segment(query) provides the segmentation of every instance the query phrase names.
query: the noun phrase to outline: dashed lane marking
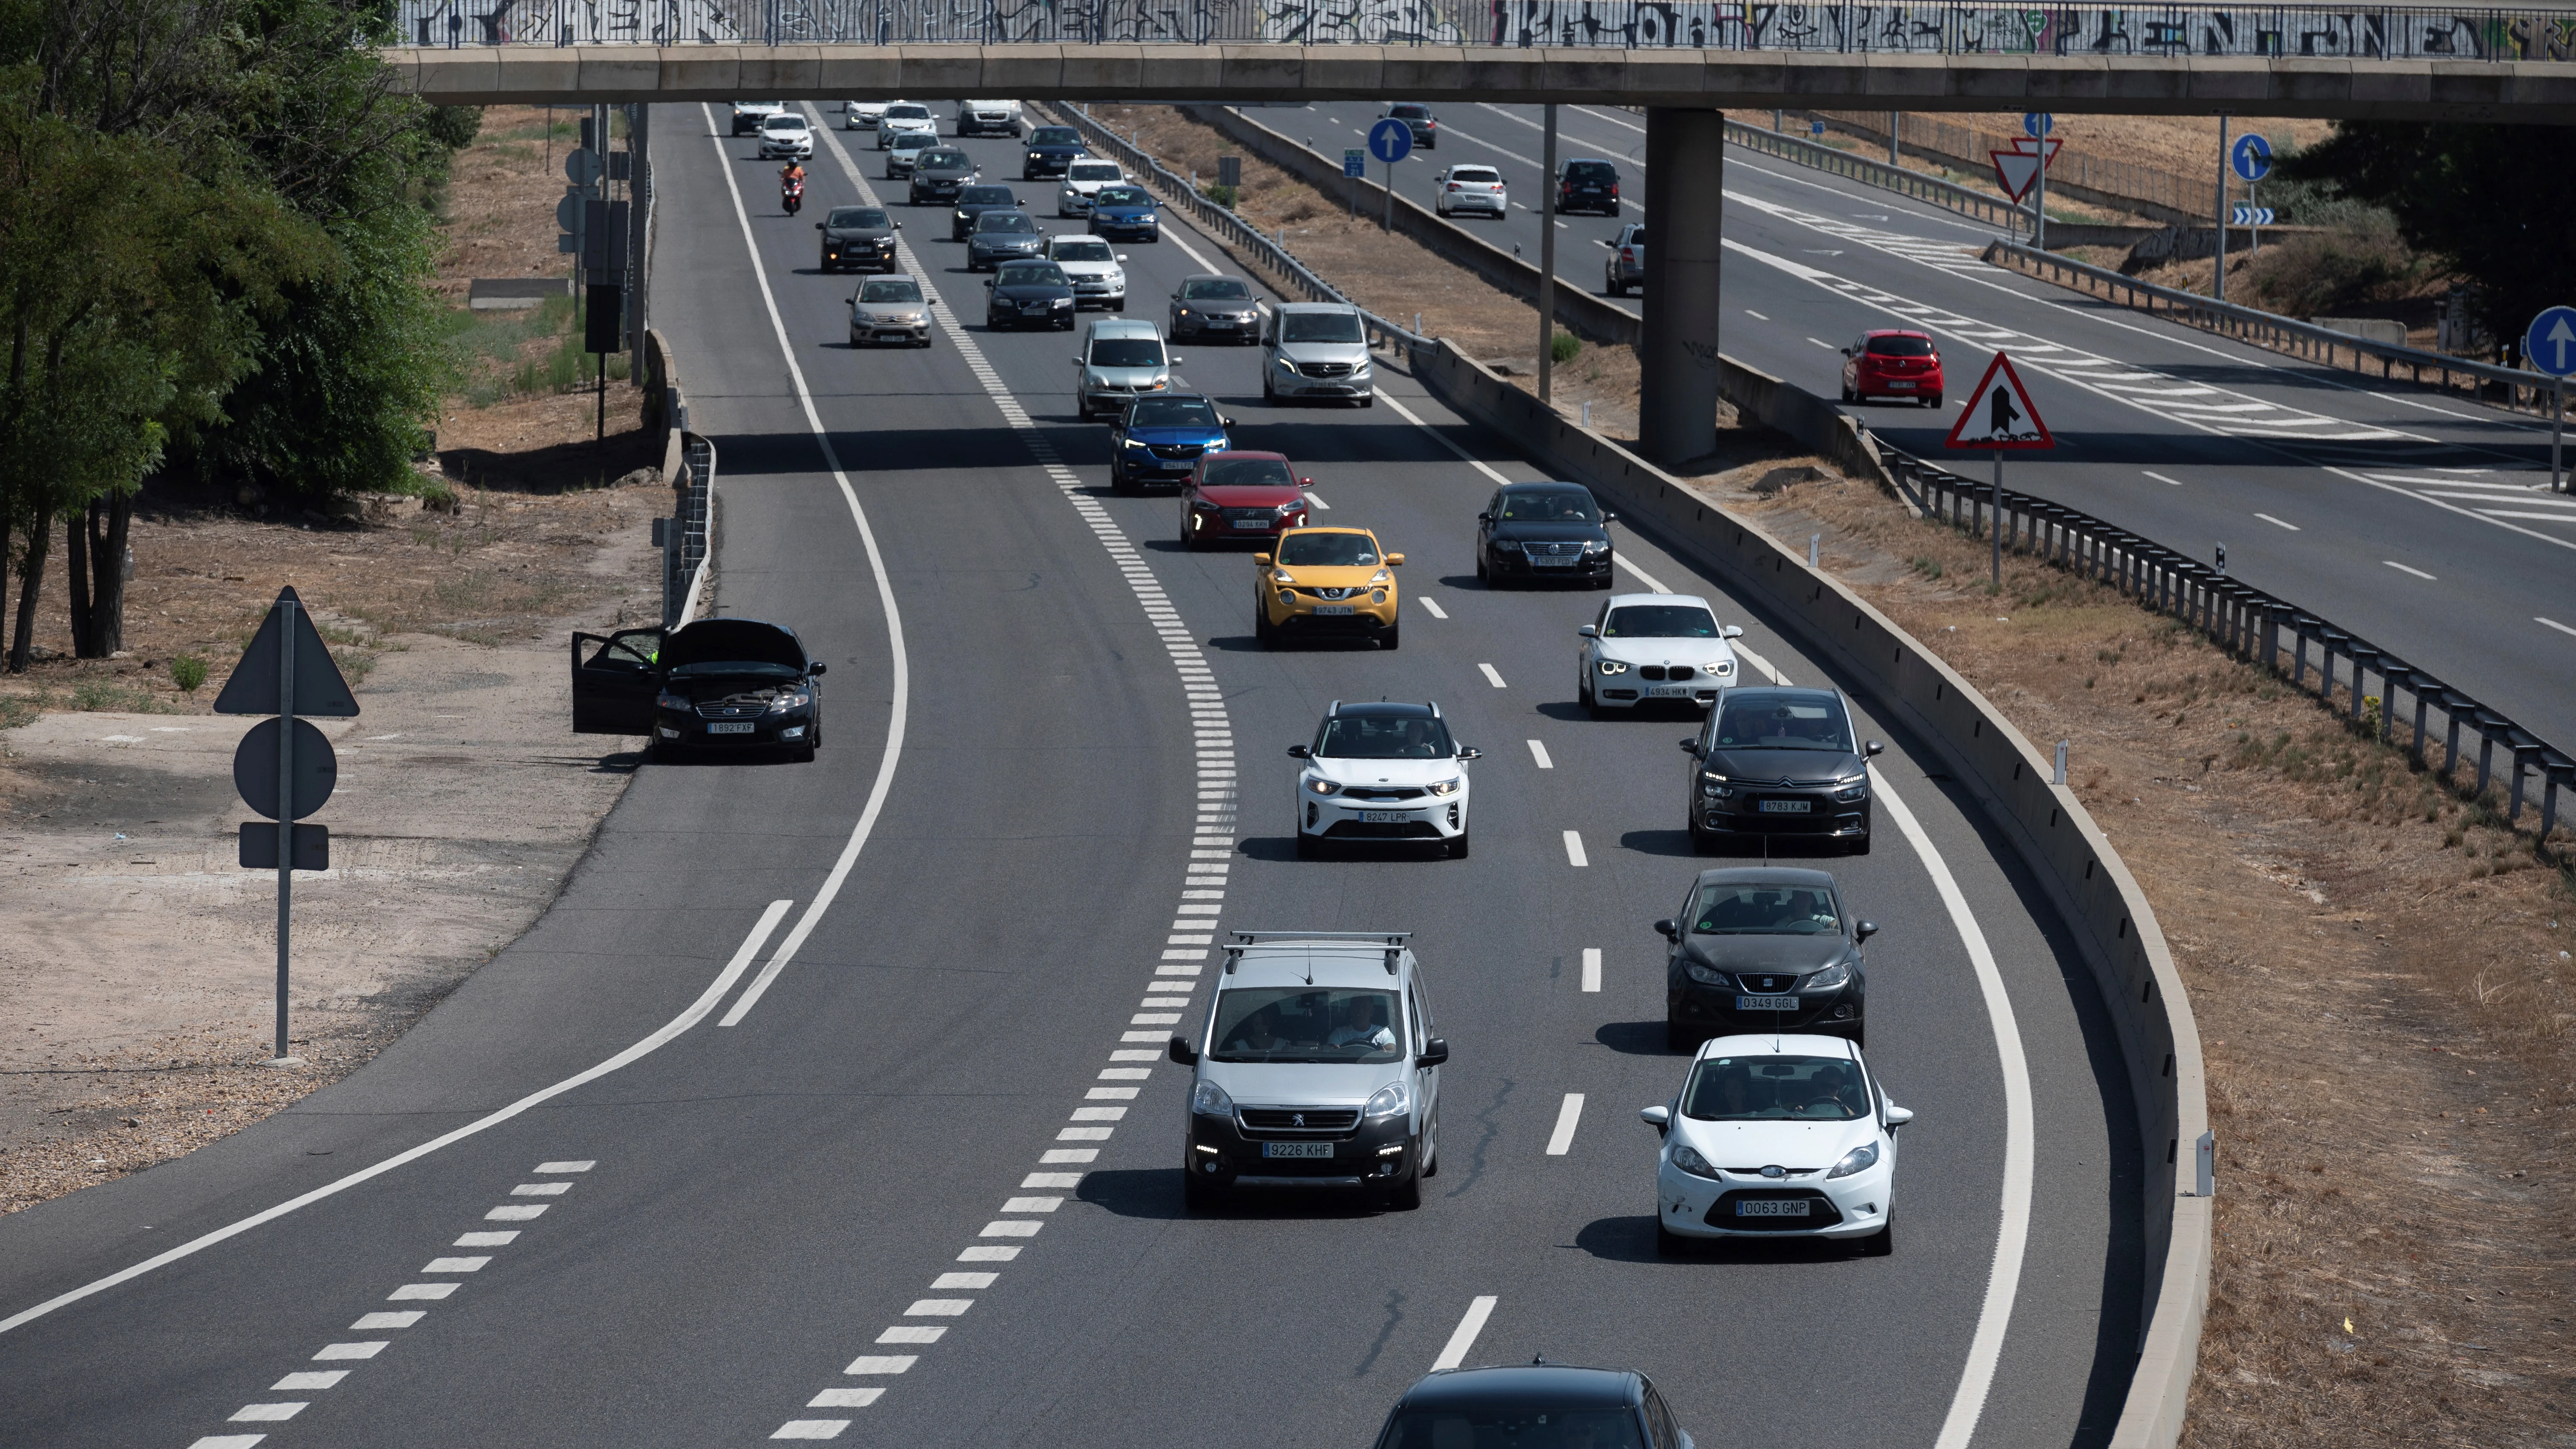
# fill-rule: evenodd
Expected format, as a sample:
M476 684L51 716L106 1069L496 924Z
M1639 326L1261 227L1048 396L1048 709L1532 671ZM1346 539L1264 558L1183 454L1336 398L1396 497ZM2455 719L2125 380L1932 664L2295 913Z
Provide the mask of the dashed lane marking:
M1602 952L1601 948L1583 948L1581 955L1580 990L1587 993L1597 993L1601 990Z
M1462 1363L1489 1319L1498 1301L1497 1296L1487 1295L1474 1298L1456 1328L1432 1366L1434 1372L1456 1368Z
M1500 689L1508 687L1503 678L1492 664L1479 662L1478 667L1488 680L1492 687Z
M1564 1096L1558 1117L1545 1149L1546 1155L1565 1155L1570 1151L1585 1099L1582 1093L1569 1093Z
M1551 757L1542 741L1533 739L1525 741L1533 757L1536 769L1553 769Z

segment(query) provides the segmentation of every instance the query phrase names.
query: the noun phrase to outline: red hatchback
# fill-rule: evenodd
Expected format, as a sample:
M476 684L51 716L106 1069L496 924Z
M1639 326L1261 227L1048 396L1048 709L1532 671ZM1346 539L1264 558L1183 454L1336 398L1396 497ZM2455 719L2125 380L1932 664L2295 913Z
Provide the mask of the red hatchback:
M1865 332L1850 346L1843 348L1841 395L1844 403L1879 398L1907 400L1937 409L1943 402L1943 372L1939 356L1928 333L1898 329L1875 329Z
M1194 550L1230 539L1270 544L1282 529L1306 526L1308 503L1303 490L1312 480L1296 476L1284 454L1227 449L1202 455L1182 500L1180 542Z

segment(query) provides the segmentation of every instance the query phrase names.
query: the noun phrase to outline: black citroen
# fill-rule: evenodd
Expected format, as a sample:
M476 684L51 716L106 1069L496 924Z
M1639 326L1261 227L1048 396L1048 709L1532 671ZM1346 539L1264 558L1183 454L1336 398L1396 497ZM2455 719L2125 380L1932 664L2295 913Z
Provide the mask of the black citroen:
M1585 486L1568 482L1528 482L1503 485L1478 515L1477 578L1488 585L1497 581L1578 583L1589 588L1608 589L1613 577L1613 545L1604 525L1616 516L1603 510Z
M1863 1040L1865 991L1862 943L1877 931L1876 924L1849 918L1830 873L1807 869L1753 867L1711 869L1697 875L1678 917L1656 921L1653 928L1668 940L1667 1043L1684 1050L1709 1037L1737 1034L1815 1033Z
M712 618L667 631L656 628L621 630L606 636L577 633L572 636L572 690L575 731L648 736L653 754L664 758L685 751L786 750L798 759L811 760L820 744L821 680L826 664L810 657L792 628L743 618Z
M1693 849L1708 854L1733 836L1797 837L1838 844L1849 854L1868 854L1871 828L1869 759L1883 752L1880 741L1856 742L1846 701L1838 690L1741 685L1719 690L1700 733L1679 743L1689 756L1686 808Z

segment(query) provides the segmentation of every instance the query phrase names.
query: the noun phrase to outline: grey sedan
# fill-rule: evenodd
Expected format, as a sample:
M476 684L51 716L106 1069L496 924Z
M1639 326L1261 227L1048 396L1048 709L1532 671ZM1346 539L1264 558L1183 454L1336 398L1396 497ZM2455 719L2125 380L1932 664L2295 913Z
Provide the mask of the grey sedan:
M849 339L853 347L888 344L922 347L930 346L930 324L925 297L917 280L909 275L895 274L866 280L850 300Z
M977 166L965 152L956 148L943 146L921 152L910 173L909 201L914 205L952 200L976 179Z
M967 240L969 271L987 270L1005 261L1036 257L1042 253L1047 239L1025 213L1015 210L986 210L977 218Z
M1166 334L1176 341L1186 337L1223 336L1249 343L1258 337L1260 316L1257 300L1245 280L1211 273L1186 276L1170 300L1170 319Z

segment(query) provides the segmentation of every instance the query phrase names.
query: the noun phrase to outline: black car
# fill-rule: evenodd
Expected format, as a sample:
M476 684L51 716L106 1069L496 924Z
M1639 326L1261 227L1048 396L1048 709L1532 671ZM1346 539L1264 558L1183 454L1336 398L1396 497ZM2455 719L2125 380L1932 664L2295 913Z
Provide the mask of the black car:
M1398 1400L1382 1429L1375 1449L1487 1449L1491 1446L1538 1449L1693 1449L1693 1438L1681 1430L1665 1400L1645 1376L1636 1372L1534 1362L1526 1365L1436 1370L1418 1381Z
M1023 180L1064 176L1072 160L1087 157L1087 150L1074 127L1042 126L1034 129L1029 139L1024 160Z
M1076 309L1071 281L1054 261L1023 260L1001 263L995 278L984 283L989 290L986 325L990 329L1039 324L1070 331L1075 324Z
M1620 213L1619 174L1610 161L1594 158L1575 158L1566 162L1560 170L1556 208L1560 214L1595 210L1603 215L1616 216Z
M845 268L870 268L891 272L896 266L894 231L901 227L882 208L861 206L836 207L816 226L821 235L820 270L829 273Z
M1720 688L1699 735L1679 742L1690 757L1687 808L1693 848L1706 853L1734 834L1800 837L1839 843L1852 855L1870 852L1870 781L1866 760L1883 752L1881 742L1856 743L1845 698L1837 690L1763 686Z
M980 184L965 186L956 193L954 210L951 220L951 240L961 242L969 238L979 217L991 210L1018 210L1023 204L1007 185Z
M606 636L576 633L572 637L572 692L576 732L649 736L651 752L663 759L691 750L786 750L801 760L812 760L820 744L821 680L826 665L810 656L793 630L781 625L742 618L703 619L669 632L659 628L621 630Z
M1257 341L1260 333L1260 310L1257 298L1243 279L1217 274L1195 274L1186 276L1171 297L1168 336L1175 341L1212 335L1229 336L1246 345Z
M1772 867L1711 869L1698 875L1678 917L1654 922L1654 929L1667 939L1667 1044L1685 1050L1711 1036L1781 1032L1839 1035L1861 1045L1866 1022L1862 943L1878 930L1874 922L1853 920L1843 908L1835 881L1824 871Z
M1598 590L1612 587L1613 547L1604 525L1616 516L1601 509L1586 487L1565 481L1507 484L1496 491L1483 512L1478 513L1477 579L1489 585L1499 580L1579 583Z
M1396 103L1388 107L1382 114L1382 118L1392 118L1404 122L1411 133L1414 147L1427 150L1437 149L1437 124L1430 107L1421 103Z
M1041 257L1049 240L1031 218L1017 209L990 208L976 217L967 237L969 271L988 270L1006 261Z
M921 150L910 171L909 202L914 205L954 200L977 179L978 168L963 150L944 146Z

